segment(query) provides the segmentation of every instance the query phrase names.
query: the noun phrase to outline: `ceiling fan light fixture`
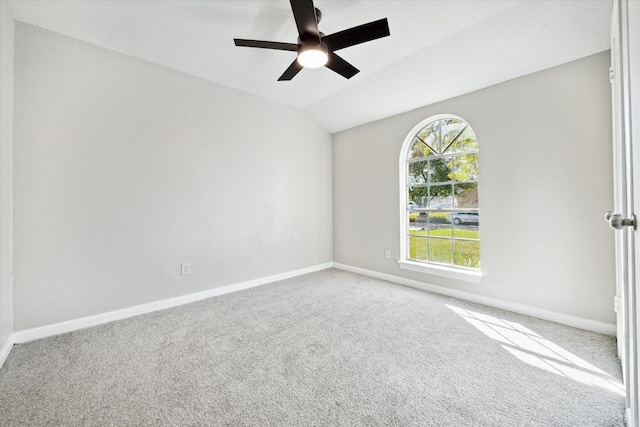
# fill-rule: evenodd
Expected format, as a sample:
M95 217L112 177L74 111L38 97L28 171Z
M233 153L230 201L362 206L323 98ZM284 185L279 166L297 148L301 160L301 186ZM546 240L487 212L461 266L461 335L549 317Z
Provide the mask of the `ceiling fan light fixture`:
M326 46L321 43L321 44L314 46L302 48L299 52L297 58L298 63L302 66L306 68L318 68L323 66L327 63L328 59L328 55Z

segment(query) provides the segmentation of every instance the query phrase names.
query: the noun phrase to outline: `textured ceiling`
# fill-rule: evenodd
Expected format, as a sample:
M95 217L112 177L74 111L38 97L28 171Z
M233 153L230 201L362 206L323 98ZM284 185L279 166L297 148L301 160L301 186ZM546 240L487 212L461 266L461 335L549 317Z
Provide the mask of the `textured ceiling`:
M391 36L342 50L340 55L362 71L349 81L325 68L303 70L290 82L277 82L278 78L296 56L293 52L234 47L233 38L259 39L295 43L298 36L288 0L249 1L233 0L194 1L56 1L11 0L10 5L16 19L218 83L302 109L330 132L335 132L459 95L608 49L612 0L547 1L543 0L420 1L316 0L315 4L323 13L320 31L328 34L385 17L389 20Z

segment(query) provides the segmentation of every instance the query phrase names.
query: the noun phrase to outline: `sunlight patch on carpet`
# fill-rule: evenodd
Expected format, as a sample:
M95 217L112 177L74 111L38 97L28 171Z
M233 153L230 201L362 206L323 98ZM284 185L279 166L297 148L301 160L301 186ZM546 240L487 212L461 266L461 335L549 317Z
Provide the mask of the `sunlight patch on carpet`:
M599 368L518 323L508 321L484 314L450 305L446 306L487 336L501 343L501 347L521 361L532 366L570 379L586 385L600 387L621 396L625 395L623 384Z

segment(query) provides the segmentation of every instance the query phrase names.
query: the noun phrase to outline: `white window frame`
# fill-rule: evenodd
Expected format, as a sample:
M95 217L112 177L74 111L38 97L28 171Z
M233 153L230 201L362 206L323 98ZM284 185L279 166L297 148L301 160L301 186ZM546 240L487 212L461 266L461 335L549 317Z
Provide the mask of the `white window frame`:
M462 118L451 114L440 114L429 117L417 124L407 135L403 143L399 159L399 177L400 189L399 193L400 229L400 260L398 260L398 266L402 269L473 283L480 283L483 276L481 269L476 270L466 269L461 267L445 266L431 263L419 262L408 259L407 252L407 248L408 244L407 239L408 234L407 213L407 158L413 142L417 133L428 124L434 121L448 118L452 118L460 120L468 124L468 122Z

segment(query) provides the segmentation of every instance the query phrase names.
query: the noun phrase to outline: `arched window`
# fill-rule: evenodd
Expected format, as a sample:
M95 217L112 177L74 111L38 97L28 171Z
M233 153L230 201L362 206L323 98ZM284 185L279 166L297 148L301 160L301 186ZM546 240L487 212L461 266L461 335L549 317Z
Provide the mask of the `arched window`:
M472 128L461 118L449 115L430 117L414 128L403 144L400 160L401 206L401 231L402 237L400 267L409 269L479 282L480 255L479 166L478 142Z

